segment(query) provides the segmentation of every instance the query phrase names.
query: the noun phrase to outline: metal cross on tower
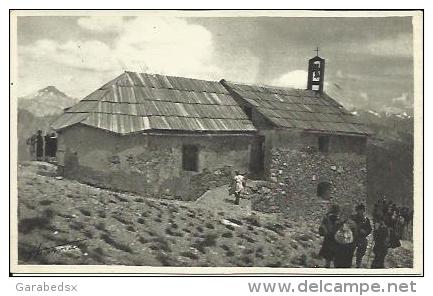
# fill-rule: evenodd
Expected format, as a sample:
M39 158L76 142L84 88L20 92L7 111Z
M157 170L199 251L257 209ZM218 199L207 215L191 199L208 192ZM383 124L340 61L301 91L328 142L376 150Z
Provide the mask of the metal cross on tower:
M316 56L319 56L319 49L317 46L316 49L314 51L316 52Z

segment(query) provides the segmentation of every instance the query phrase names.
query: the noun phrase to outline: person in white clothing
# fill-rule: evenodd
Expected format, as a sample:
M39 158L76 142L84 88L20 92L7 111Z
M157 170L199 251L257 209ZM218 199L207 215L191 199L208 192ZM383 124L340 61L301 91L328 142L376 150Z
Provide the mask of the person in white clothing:
M234 192L235 198L235 204L238 205L239 205L240 197L244 189L245 183L245 177L242 175L237 171L235 171L234 182L235 188Z

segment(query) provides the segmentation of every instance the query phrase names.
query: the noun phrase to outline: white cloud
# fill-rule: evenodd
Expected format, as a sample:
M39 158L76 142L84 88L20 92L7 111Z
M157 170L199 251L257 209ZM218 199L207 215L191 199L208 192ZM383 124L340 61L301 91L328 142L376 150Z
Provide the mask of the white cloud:
M291 87L305 89L307 86L308 72L304 70L295 70L284 74L270 83L272 85L284 87Z
M96 40L88 41L69 41L62 44L52 40L38 40L32 45L25 46L20 49L20 53L24 58L39 59L50 61L70 67L83 69L105 71L109 70L113 68L112 60L108 57L112 54L112 50L104 43Z
M85 29L93 31L102 32L121 32L123 27L124 21L122 17L112 16L93 16L91 17L85 17L79 18L77 22L79 26Z
M65 68L69 70L99 72L96 76L104 76L108 73L119 74L125 70L138 71L207 79L218 79L222 77L220 68L214 58L214 48L212 40L212 34L202 26L194 24L190 24L184 19L172 17L139 17L127 20L115 17L88 17L78 19L78 25L87 30L99 32L118 32L111 45L97 40L89 40L85 41L73 40L61 43L53 40L38 40L32 44L19 47L20 62L27 63L41 64L41 61L52 66ZM85 94L77 94L81 96Z
M408 100L408 93L402 93L401 96L393 98L392 97L392 102L396 103L397 102L407 102Z
M398 97L396 97L392 98L392 102L394 106L398 106L404 108L412 108L413 106L413 100L411 96L410 97L408 93L403 93Z
M365 92L360 92L359 96L365 101L368 101L369 97L367 93Z
M119 58L125 67L144 67L150 72L162 73L189 76L200 76L215 70L216 66L212 60L214 48L212 42L212 36L210 32L202 26L193 24L188 24L185 20L177 18L147 17L141 17L124 22L123 32L119 37L116 43L115 50L115 56Z

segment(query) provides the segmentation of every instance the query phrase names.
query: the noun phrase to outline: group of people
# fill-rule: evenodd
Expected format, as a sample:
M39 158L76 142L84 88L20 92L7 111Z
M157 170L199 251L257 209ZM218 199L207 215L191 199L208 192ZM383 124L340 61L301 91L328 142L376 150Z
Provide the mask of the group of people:
M398 206L391 201L388 201L384 198L379 200L375 203L373 213L373 217L375 221L383 221L389 227L390 227L396 231L401 238L410 239L409 235L410 231L409 231L412 224L413 216L413 210L406 206Z
M360 269L368 244L367 236L372 232L372 227L369 218L365 216L366 209L363 204L357 205L355 209L355 213L345 220L340 214L340 208L338 204L332 204L328 212L323 219L319 228L319 233L324 239L320 250L319 255L325 259L325 268L331 267L331 262L337 268L351 268L353 257L356 252L356 267Z
M389 203L385 200L381 200L376 203L373 213L373 226L366 214L366 207L362 204L357 205L354 214L347 218L343 218L340 214L340 208L338 204L331 204L330 208L323 219L319 228L319 234L324 237L321 249L319 255L325 259L325 267L330 268L332 263L335 268L351 268L354 255L355 257L356 267L361 269L363 260L367 250L368 244L368 236L373 233L373 244L372 250L374 258L371 264L371 268L385 268L385 259L389 249L399 247L400 241L403 237L403 231L411 222L413 213L407 208L398 208L394 203ZM370 260L371 252L366 260Z
M29 152L32 160L36 160L40 161L45 160L49 161L56 157L57 147L57 138L55 133L46 133L45 137L42 134L42 130L39 130L28 138L26 143L29 147Z
M413 218L413 211L406 207L399 207L394 203L383 198L379 200L375 203L371 222L366 213L366 208L364 204L358 204L355 208L354 213L348 217L341 214L340 206L332 202L328 211L322 220L319 229L319 233L324 239L319 254L325 261L325 267L330 268L332 263L335 268L351 268L353 263L354 256L356 269L361 267L369 245L368 238L371 233L373 238L367 261L367 267L370 262L371 252L374 256L370 266L372 268L385 268L385 259L389 249L400 247L400 239L408 239L408 234ZM236 170L229 189L229 192L234 195L234 203L238 206L243 191L246 185L246 178Z

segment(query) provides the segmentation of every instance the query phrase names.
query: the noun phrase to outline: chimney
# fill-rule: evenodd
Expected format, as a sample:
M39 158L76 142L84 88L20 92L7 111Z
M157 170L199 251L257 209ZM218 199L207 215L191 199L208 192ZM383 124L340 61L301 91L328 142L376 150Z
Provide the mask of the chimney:
M313 90L319 93L323 93L324 78L325 70L325 60L318 56L318 48L316 49L317 53L316 56L312 58L309 60L308 69L308 76L307 89L309 90Z

